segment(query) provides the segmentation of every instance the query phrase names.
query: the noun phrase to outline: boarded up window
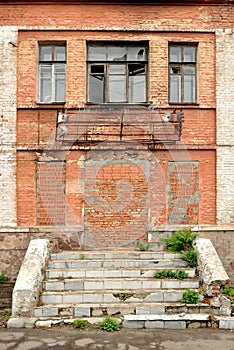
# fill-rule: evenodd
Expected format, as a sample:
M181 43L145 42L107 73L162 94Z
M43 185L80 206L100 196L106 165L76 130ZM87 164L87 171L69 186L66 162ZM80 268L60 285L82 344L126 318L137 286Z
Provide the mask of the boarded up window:
M168 224L198 224L199 202L199 161L182 161L180 162L169 162L168 165Z
M61 225L65 225L65 162L56 161L48 162L38 162L37 165L37 224L46 226Z

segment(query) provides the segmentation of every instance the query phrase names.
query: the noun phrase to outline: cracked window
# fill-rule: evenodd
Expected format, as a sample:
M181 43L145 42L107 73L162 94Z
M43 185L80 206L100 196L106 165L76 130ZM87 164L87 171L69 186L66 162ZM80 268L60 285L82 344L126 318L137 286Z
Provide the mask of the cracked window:
M88 90L87 102L96 103L142 103L147 102L147 58L148 46L146 43L132 44L111 44L109 45L105 43L90 43L87 48L88 52L87 51Z

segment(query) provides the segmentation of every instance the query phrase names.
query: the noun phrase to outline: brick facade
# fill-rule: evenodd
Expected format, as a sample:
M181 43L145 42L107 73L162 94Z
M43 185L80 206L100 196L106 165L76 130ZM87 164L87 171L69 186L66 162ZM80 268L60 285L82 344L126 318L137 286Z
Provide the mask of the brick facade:
M216 76L217 80L216 94L217 100L217 222L221 224L228 222L234 224L234 180L233 176L234 170L234 116L233 112L234 108L234 102L233 98L234 92L234 73L232 67L232 59L234 52L234 32L230 29L218 30L216 34L217 66Z
M0 168L0 181L0 206L1 210L0 221L0 226L8 225L9 226L14 226L17 224L16 209L16 123L17 107L16 103L17 97L16 93L17 75L17 42L18 32L17 27L9 26L2 26L0 29L0 65L1 63L0 78L1 91L0 98Z
M233 130L233 71L231 67L234 50L233 32L229 28L233 27L234 7L226 4L202 5L129 5L108 4L98 5L83 3L79 5L55 3L51 1L45 5L31 4L18 6L2 4L0 0L0 12L5 14L0 20L0 44L2 51L0 76L2 80L0 133L2 142L0 155L1 175L0 209L4 212L0 219L0 227L17 226L26 230L30 227L51 226L75 227L74 232L83 232L82 241L94 245L93 239L101 247L125 244L140 237L146 237L148 231L157 231L160 225L175 224L201 225L232 224L234 219L233 215ZM65 145L55 140L57 111L63 108L74 111L87 106L86 47L88 41L101 41L109 42L148 42L149 47L148 66L148 101L162 113L182 108L185 115L182 132L182 141L174 144L157 144L152 150L138 142L131 148L126 142L121 149L114 150L112 145L106 142L100 151L96 145ZM168 101L168 44L173 43L198 44L197 77L197 104L171 105ZM66 104L38 104L38 42L57 42L65 41L67 50ZM180 207L184 210L183 215L178 211Z

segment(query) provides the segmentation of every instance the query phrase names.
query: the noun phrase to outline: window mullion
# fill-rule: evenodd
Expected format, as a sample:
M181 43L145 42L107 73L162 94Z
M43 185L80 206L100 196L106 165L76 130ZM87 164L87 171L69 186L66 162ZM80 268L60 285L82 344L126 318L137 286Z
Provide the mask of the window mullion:
M52 79L51 84L51 98L52 102L55 102L55 84L56 86L55 81L55 65L56 64L52 63L52 74L51 81Z

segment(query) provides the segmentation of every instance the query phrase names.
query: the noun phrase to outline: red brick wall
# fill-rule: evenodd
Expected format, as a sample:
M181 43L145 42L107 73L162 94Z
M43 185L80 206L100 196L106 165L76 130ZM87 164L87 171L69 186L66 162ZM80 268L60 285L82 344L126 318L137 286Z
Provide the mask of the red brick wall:
M67 40L67 73L66 108L84 107L86 100L86 40L127 40L132 41L149 40L149 99L156 106L162 108L171 108L168 103L168 42L198 42L198 105L184 107L185 117L182 134L182 143L189 151L180 151L178 146L168 149L159 146L152 154L148 150L148 155L155 157L160 170L147 180L147 194L145 200L150 209L149 222L144 216L144 220L151 227L167 223L168 211L167 191L168 173L168 161L199 161L199 188L200 201L197 221L201 224L214 224L216 220L215 197L215 121L216 117L215 104L215 35L206 31L212 30L218 25L228 27L230 23L230 13L234 11L231 7L174 6L156 6L102 6L88 5L74 6L70 5L42 6L21 6L4 6L5 19L4 24L20 25L18 48L18 112L17 127L18 163L18 225L36 225L36 168L35 163L52 137L52 148L60 148L58 144L53 143L56 124L57 108L64 106L46 106L37 104L37 73L38 41L53 40ZM59 159L66 159L66 225L83 225L85 211L88 228L91 221L93 229L96 224L93 214L85 196L88 178L85 177L85 160L91 153L80 150L71 149L64 152ZM111 168L113 183L117 181L114 175L117 165L113 163L103 168L102 176L97 175L98 186L107 185L103 192L110 201L108 205L111 206L115 195L112 183L104 178ZM135 180L133 166L130 161L129 183L144 190ZM119 178L125 180L126 175L121 165L118 174ZM105 214L100 222L109 221L111 217ZM158 182L157 174L163 178ZM138 176L136 181L144 181ZM57 157L56 149L52 156ZM118 222L123 220L118 216ZM112 227L117 228L118 223Z
M123 28L129 30L136 29L147 30L179 30L183 29L198 30L213 29L219 26L225 28L230 26L233 16L234 9L232 5L208 6L173 6L151 6L113 5L65 5L61 4L40 6L36 5L26 5L14 6L0 5L0 12L5 14L0 23L5 25L28 26L51 27L78 29L90 28L97 29Z

